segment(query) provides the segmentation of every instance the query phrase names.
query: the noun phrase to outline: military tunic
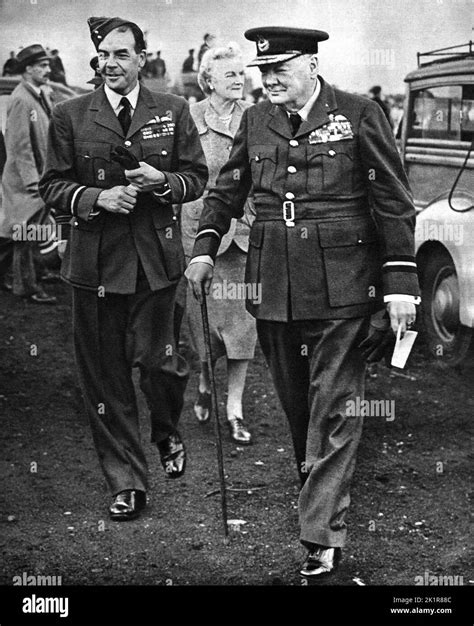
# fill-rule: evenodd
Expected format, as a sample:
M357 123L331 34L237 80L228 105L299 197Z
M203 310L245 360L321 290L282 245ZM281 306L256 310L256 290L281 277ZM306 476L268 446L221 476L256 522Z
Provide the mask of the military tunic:
M287 112L267 101L246 109L227 164L222 169L215 185L205 200L193 256L209 255L213 258L232 218L240 217L247 193L253 184L256 218L250 234L245 281L260 285L261 301L247 300L247 309L256 317L259 340L290 427L302 486L299 500L300 540L305 546L343 547L346 537L345 517L350 501L350 485L355 468L356 454L362 431L363 417L347 415L347 403L363 399L365 364L358 345L367 334L369 313L383 306L384 298L417 297L419 292L414 254L414 228L415 212L408 184L389 126L380 107L370 100L331 88L320 76L320 93L294 136Z
M250 235L246 282L261 282L262 303L247 302L248 309L256 318L277 321L363 317L382 304L384 296L392 294L418 295L413 236L415 212L408 184L391 131L380 107L367 99L334 89L320 77L321 92L308 117L293 138L287 114L280 107L264 101L245 111L228 162L221 170L216 186L207 196L193 256L205 254L215 255L218 244L233 217L241 217L245 199L252 183L257 217Z
M127 489L147 490L147 465L141 442L135 392L131 374L133 366L140 370L140 386L146 397L150 412L152 441L159 443L175 432L180 415L188 372L186 364L175 348L173 316L176 286L184 267L184 254L179 229L172 205L199 198L207 183L207 168L196 128L184 99L165 94L155 94L141 86L132 120L126 137L102 87L92 93L58 105L54 110L50 129L46 170L40 183L40 191L45 201L56 209L63 236L70 225L70 234L61 271L62 277L73 286L73 316L74 342L80 381L100 462L112 495ZM139 160L163 171L170 189L164 196L139 191L133 211L128 215L110 212L96 207L96 201L102 190L128 184L122 169L110 156L115 146L124 146Z

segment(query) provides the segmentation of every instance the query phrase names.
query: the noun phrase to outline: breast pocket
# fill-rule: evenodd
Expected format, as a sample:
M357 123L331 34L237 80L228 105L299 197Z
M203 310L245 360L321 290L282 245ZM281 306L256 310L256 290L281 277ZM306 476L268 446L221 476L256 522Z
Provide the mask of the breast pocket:
M142 160L159 170L165 171L169 171L171 166L172 152L173 147L172 140L164 136L163 138L143 139L141 143Z
M342 219L336 222L322 223L318 225L320 245L322 249L326 276L326 280L330 305L334 307L347 306L373 302L381 297L381 269L378 244L378 235L373 220L369 217Z
M112 146L109 144L102 144L87 142L81 142L76 145L75 165L78 179L81 183L91 186L106 188L119 184L127 184L120 166L111 160L111 152Z
M277 147L265 145L254 145L249 147L249 157L251 166L252 180L254 186L256 190L267 190L271 189L276 170L276 161Z
M352 144L346 141L336 141L312 145L308 143L307 148L307 192L312 195L322 193L340 196L353 194L353 170L354 148Z

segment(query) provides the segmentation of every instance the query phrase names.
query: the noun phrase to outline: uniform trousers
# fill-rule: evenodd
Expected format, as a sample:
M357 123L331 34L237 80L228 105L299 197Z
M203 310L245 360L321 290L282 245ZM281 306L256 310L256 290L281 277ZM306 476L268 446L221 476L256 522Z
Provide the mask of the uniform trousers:
M346 534L345 516L350 502L350 486L355 467L357 449L362 432L363 420L361 416L347 416L348 401L363 400L365 379L365 362L357 346L367 336L369 318L278 322L257 320L257 332L262 349L269 366L276 389L289 423L302 485L298 506L301 532L300 540L305 545L317 544L330 547L341 547L345 544Z
M132 376L132 367L138 367L140 376L140 387L146 398L150 413L152 442L157 443L175 433L182 408L184 392L188 376L186 361L176 352L174 336L174 311L176 285L154 292L147 288L130 295L110 294L99 297L97 292L73 288L73 321L75 352L81 386L99 460L112 495L126 489L147 490L147 464L140 438L138 410Z

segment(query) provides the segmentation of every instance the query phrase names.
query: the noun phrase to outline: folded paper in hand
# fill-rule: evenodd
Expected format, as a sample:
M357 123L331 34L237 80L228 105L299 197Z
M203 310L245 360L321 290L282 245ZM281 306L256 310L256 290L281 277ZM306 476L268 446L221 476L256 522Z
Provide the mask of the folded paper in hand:
M391 365L398 368L403 369L410 353L418 333L415 331L407 330L401 339L401 326L399 326L397 333L396 342L391 361Z

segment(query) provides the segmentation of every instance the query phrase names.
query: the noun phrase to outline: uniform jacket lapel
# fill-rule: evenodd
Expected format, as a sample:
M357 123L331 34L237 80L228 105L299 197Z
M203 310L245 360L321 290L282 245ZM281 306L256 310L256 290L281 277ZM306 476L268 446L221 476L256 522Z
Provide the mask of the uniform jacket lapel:
M269 114L271 118L268 124L268 128L276 132L282 136L288 139L292 139L292 132L288 116L286 112L279 106L273 105L270 109Z
M94 92L89 109L89 110L97 112L95 116L95 122L100 125L114 132L118 135L123 138L123 131L119 121L112 108L105 94L103 85Z
M89 110L97 111L95 118L96 123L114 132L123 138L124 134L121 126L106 96L102 85L102 87L95 91ZM143 126L147 124L151 118L155 117L157 107L150 92L146 88L141 85L136 109L133 115L127 137L131 136L139 130Z
M151 119L155 117L157 106L150 91L141 85L136 109L132 118L130 127L126 137L130 137L136 133L139 129L147 124Z
M321 85L321 91L317 99L309 113L307 120L303 120L299 129L295 136L298 137L307 134L330 122L328 114L337 110L337 104L334 89L329 85L320 77L319 78Z

